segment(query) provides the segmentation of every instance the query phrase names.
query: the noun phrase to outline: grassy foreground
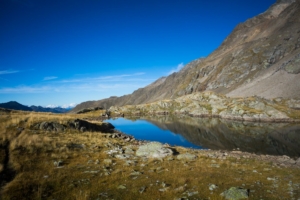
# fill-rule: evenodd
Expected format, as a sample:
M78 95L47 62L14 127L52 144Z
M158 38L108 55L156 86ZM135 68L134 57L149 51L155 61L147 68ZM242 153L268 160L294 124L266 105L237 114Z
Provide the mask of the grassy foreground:
M249 199L300 199L300 168L282 168L269 163L243 157L239 158L227 156L221 159L208 157L209 150L205 153L200 150L195 150L178 147L172 147L176 154L190 153L198 157L193 160L179 160L174 154L163 159L143 158L137 157L134 153L140 145L140 141L127 142L122 139L109 137L110 133L84 132L69 129L62 132L35 130L31 128L34 123L45 121L55 121L63 124L68 120L78 118L87 118L99 116L101 111L88 114L56 114L21 112L10 112L0 111L0 180L1 188L0 199L75 199L79 200L88 199L214 199L224 199L220 194L231 187L240 187L249 190ZM129 151L130 158L123 159L110 152L115 151Z

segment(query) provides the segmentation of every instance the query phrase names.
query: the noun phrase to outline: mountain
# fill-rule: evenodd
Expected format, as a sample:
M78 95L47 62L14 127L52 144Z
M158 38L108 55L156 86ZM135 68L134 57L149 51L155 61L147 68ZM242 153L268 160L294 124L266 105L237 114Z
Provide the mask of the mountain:
M300 0L279 0L266 11L236 26L232 32L215 51L211 53L208 57L194 60L188 64L180 71L159 79L153 83L143 88L138 89L131 94L118 97L113 97L96 101L83 102L75 107L71 112L76 112L82 109L90 107L101 107L108 108L113 105L118 106L142 104L164 99L173 99L185 95L197 92L211 91L231 97L246 97L255 95L269 99L278 97L289 98L300 98L300 92Z
M60 113L64 113L69 111L71 109L69 109L58 107L57 107L52 108L48 107L34 106L30 106L31 109L36 112L45 112Z
M27 111L31 111L33 110L29 107L21 104L15 101L9 101L11 102L4 103L0 103L0 107L3 108L17 110Z
M64 113L69 111L70 109L63 108L59 107L51 108L47 108L39 106L26 106L19 103L15 101L9 101L11 102L4 103L0 103L0 107L3 108L15 110L30 111L39 112L43 112L60 113Z

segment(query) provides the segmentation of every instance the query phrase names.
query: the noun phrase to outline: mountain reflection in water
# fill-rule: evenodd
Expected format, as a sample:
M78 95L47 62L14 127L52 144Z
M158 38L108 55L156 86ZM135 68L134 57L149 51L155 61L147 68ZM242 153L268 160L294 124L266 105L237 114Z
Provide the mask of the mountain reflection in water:
M134 136L136 139L153 140L168 143L174 145L180 145L190 147L207 148L217 150L231 150L239 148L242 151L250 152L259 154L282 155L287 155L291 157L300 157L300 124L276 123L260 123L224 120L215 118L211 119L207 118L193 118L184 116L180 117L170 116L152 116L150 117L130 118L131 121L122 119L108 120L111 123L119 130ZM178 144L172 144L172 136L169 143L164 132L166 133L171 132L187 140L186 145ZM141 135L141 128L146 135L151 136L151 131L147 132L152 124L160 128L154 131L161 131L161 133L152 134L155 138L148 139ZM124 129L124 126L118 126L118 120L124 120L123 122L131 129Z

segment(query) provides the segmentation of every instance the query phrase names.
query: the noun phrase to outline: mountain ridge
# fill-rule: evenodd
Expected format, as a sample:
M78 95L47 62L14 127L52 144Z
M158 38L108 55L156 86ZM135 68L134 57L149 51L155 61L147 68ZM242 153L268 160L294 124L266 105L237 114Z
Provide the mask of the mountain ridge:
M11 101L4 103L0 103L0 108L10 109L15 110L30 111L39 112L43 112L60 113L65 113L69 111L70 109L63 108L59 107L49 108L50 107L34 106L35 105L30 106L26 106L19 103L15 101Z
M183 67L183 69L168 76L158 80L148 86L139 89L130 94L115 98L109 98L96 101L83 102L75 107L72 112L89 107L102 107L107 109L111 106L135 105L144 103L148 103L164 99L172 99L196 92L211 91L231 97L244 97L256 95L266 98L274 98L278 97L289 98L296 98L300 97L300 86L297 82L300 78L300 0L279 0L266 11L237 25L220 46L207 57L194 60Z

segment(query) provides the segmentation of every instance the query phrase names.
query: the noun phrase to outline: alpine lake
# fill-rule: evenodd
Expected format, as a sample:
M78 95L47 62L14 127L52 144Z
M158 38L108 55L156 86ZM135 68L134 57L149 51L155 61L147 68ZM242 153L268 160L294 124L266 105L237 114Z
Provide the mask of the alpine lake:
M185 116L180 117L168 115L162 116L141 117L123 118L112 118L105 121L114 125L116 129L126 134L134 136L137 140L156 141L174 146L181 146L189 148L200 149L227 150L238 150L263 155L285 155L296 158L300 157L300 124L286 123L268 123L225 120L217 118L197 118Z

